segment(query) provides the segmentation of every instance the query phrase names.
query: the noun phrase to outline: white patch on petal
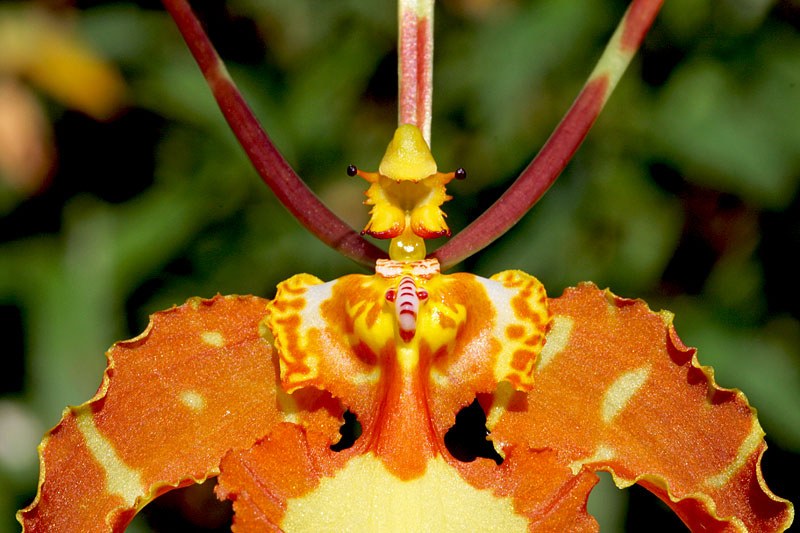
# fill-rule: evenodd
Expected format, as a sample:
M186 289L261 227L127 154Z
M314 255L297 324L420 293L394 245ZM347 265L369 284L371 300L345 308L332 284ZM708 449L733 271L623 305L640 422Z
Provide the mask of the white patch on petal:
M572 318L565 316L558 315L552 317L549 331L546 336L546 342L536 361L536 370L540 371L546 367L555 357L565 349L571 335L574 323Z
M204 397L198 393L192 390L188 390L181 393L180 398L181 403L196 413L202 411L204 408L206 403Z
M201 334L201 337L204 343L216 347L223 347L225 343L223 335L219 332L215 331L206 331Z
M601 413L602 418L605 423L611 423L614 419L625 407L628 402L640 389L644 384L650 373L650 366L646 366L624 373L613 383L607 389L602 402Z

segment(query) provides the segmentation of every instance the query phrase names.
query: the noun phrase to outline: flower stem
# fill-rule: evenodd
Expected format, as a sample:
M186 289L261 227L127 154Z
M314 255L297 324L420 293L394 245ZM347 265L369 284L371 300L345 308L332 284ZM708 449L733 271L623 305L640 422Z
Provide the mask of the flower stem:
M324 205L287 163L262 128L236 86L197 18L185 0L162 0L165 6L177 25L207 81L216 100L229 125L259 174L280 201L299 222L323 242L339 252L370 269L374 268L375 260L386 257L386 253L364 239Z
M398 0L398 79L399 99L398 120L399 124L413 124L419 128L426 142L430 146L431 138L433 50L433 8L434 0Z
M429 256L441 262L442 271L449 268L488 245L507 231L539 200L553 183L573 155L588 132L639 46L661 6L663 0L634 0L626 12L593 71L573 104L544 146L513 184L489 209L451 240Z

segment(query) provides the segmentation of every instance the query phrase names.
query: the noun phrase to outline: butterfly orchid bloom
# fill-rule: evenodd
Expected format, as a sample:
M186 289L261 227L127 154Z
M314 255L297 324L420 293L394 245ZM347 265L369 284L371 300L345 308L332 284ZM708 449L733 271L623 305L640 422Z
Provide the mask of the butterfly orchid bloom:
M793 522L793 505L769 491L760 470L765 434L742 392L717 387L712 374L678 338L671 314L584 283L553 298L536 278L514 269L486 278L467 273L443 274L447 267L496 238L539 198L574 152L660 7L660 2L634 1L587 85L551 140L512 189L527 192L505 197L464 236L428 256L424 239L451 234L440 207L448 198L444 185L466 172L440 173L429 147L431 2L400 2L401 120L376 173L347 168L369 182L366 203L373 207L364 234L391 239L388 258L327 212L303 187L257 125L184 0L165 0L245 149L264 178L300 220L338 250L371 267L371 274L354 274L327 282L305 273L281 282L272 301L253 296L194 298L181 306L154 314L144 334L111 347L103 382L94 398L80 406L67 408L60 423L42 441L39 491L33 503L17 515L25 531L121 531L144 505L167 491L218 476L217 496L234 501L234 531L596 531L597 525L585 506L599 471L609 471L618 487L640 484L658 496L694 531L783 531ZM458 459L445 442L459 412L470 405L481 406L494 455L467 461ZM360 436L347 446L341 442L343 418L348 411L360 424Z

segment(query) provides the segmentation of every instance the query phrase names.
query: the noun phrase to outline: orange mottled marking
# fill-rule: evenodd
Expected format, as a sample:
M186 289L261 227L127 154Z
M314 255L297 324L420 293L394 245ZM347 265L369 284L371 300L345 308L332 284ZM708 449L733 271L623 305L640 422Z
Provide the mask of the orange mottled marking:
M107 355L109 362L104 382L97 394L87 405L91 407L93 422L99 435L111 444L120 461L140 475L143 487L137 505L130 507L105 490L105 473L89 454L71 411L48 435L42 453L43 468L40 491L34 503L20 514L26 530L67 531L99 531L122 530L139 507L171 486L181 486L216 474L220 459L229 448L247 448L279 421L280 413L276 407L275 386L271 346L259 336L258 325L265 312L266 300L255 297L218 296L210 300L193 299L185 305L155 314L148 329L137 338L115 344ZM203 333L220 334L225 343L218 347L204 341Z
M536 354L533 352L526 350L518 350L513 353L513 356L511 364L514 369L519 370L525 370L532 362L535 358Z
M508 410L493 428L492 439L504 448L522 442L535 449L559 450L573 471L608 469L627 482L639 481L649 488L668 485L668 492L656 491L693 530L714 522L729 528L735 519L754 532L775 530L774 524L786 524L791 514L790 505L772 494L759 476L758 459L764 447L759 445L729 479L724 475L750 441L762 442L755 416L742 393L718 388L710 377L710 370L697 364L694 350L685 347L676 337L668 316L651 312L643 302L620 299L589 284L566 290L562 297L549 300L553 315L570 318L574 325L564 348L536 376L524 409ZM715 489L704 480L722 479L723 486ZM695 495L702 495L715 505L716 511Z
M531 346L540 347L544 342L544 337L540 334L534 334L525 339L525 344Z
M506 324L502 341L504 354L499 358L502 362L498 368L504 379L510 382L519 390L527 390L531 386L533 379L533 370L536 358L544 346L544 335L550 320L550 313L548 309L545 289L537 279L521 271L511 270L495 274L491 279L500 283L503 287L512 291L513 296L509 299L507 295L500 296L493 304L505 308L510 308L510 317L507 309L499 314L501 324Z
M517 324L511 324L506 327L506 334L509 338L514 339L520 339L525 333L525 328Z
M377 276L348 275L327 285L304 277L286 283L304 283L308 286L302 296L309 306L300 313L279 314L277 305L271 304L268 323L273 331L281 361L283 385L290 391L301 385L328 391L358 416L363 432L359 440L379 457L387 469L402 479L411 479L423 473L428 459L440 453L444 435L454 422L455 414L474 399L477 393L494 391L498 380L494 370L505 338L495 337L509 328L513 333L516 322L495 324L498 316L482 282L471 274L440 275L426 263L423 275L417 276L413 268L400 268L401 263L384 262ZM416 335L402 342L393 302L386 300L387 290L396 290L402 276L412 277L418 291L425 291L427 297L419 301ZM524 300L517 305L521 318L512 315L511 319L532 322L534 315L544 324L548 319L529 305L544 289L532 278L521 279L515 274L507 278L507 299ZM516 363L521 372L531 373L537 346L520 346L521 354ZM543 330L530 334L529 328L522 328L519 336L521 345L526 340L541 344ZM280 285L276 301L298 297L282 292ZM286 315L304 318L287 322Z
M278 284L276 296L265 309L266 321L272 331L276 348L280 354L287 354L280 358L280 377L283 388L290 393L313 382L317 366L309 359L306 347L307 340L301 330L305 325L301 314L308 306L308 292L311 287L322 284L321 280L307 274L300 274Z

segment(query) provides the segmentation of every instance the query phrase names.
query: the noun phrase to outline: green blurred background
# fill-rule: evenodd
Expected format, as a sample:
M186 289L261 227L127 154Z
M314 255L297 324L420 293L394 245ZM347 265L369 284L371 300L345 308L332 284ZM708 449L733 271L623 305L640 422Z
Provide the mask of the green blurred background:
M230 133L174 25L156 1L66 0L34 3L0 2L0 328L0 531L18 531L12 512L33 499L38 468L35 450L43 432L57 423L63 407L90 399L100 382L108 345L143 331L150 314L196 296L247 292L271 298L276 283L300 271L330 279L361 269L316 241L287 214L256 175ZM800 448L800 327L796 286L800 165L800 5L796 0L667 0L644 45L573 161L542 201L507 235L460 267L485 276L511 267L526 270L542 280L552 297L583 279L676 312L676 328L686 344L699 347L700 362L714 366L719 385L741 388L758 410L770 447L763 462L766 480L777 494L797 501ZM366 222L363 181L345 175L347 164L374 171L396 124L396 6L390 0L234 0L195 2L211 36L265 128L290 163L331 208L357 228ZM452 201L445 206L452 229L457 232L498 197L538 150L576 95L627 5L622 0L442 0L437 7L432 149L441 169L467 168L468 180L451 184ZM645 490L616 491L605 474L589 505L604 531L679 530L681 523ZM128 531L227 530L228 509L210 504L209 487L197 487L155 502L136 519ZM80 77L79 89L91 92L88 103L60 95L57 85L74 83L67 68L49 85L36 74L42 35L59 35L93 58L105 84Z

